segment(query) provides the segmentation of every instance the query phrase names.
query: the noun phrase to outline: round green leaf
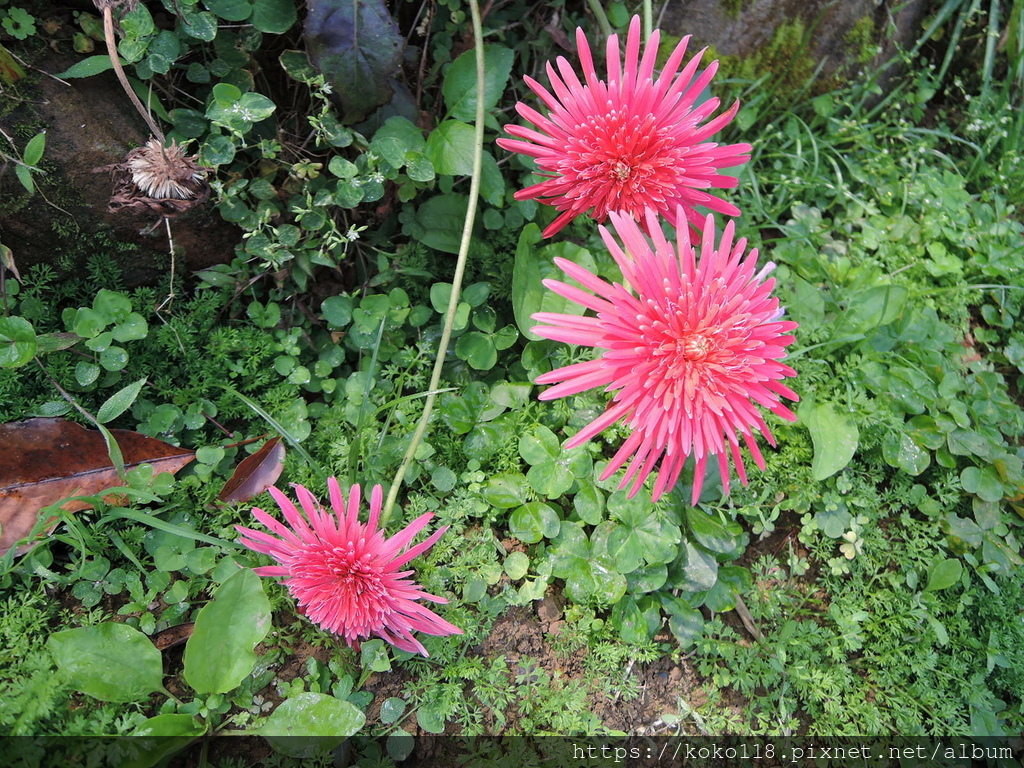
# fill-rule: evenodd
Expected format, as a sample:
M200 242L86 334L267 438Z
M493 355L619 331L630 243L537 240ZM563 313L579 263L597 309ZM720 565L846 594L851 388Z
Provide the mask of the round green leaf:
M35 354L38 346L34 329L30 322L21 317L16 316L0 317L0 367L9 368L21 367L31 361Z
M458 358L467 362L472 369L483 371L490 370L497 362L497 351L489 335L478 331L470 331L459 337L456 343L455 351Z
M501 474L491 477L481 491L484 500L492 506L501 509L509 509L524 503L529 495L529 486L525 477L521 474Z
M390 697L381 703L380 714L380 719L383 724L390 724L396 722L402 715L406 708L406 704L405 700L395 697Z
M548 462L560 458L562 451L561 446L557 437L547 426L537 425L528 432L524 433L519 440L519 452L524 461L531 465Z
M576 511L582 521L590 525L596 525L604 521L604 494L592 484L581 484L580 489L573 498L573 504Z
M727 526L721 523L717 518L710 515L697 508L689 508L686 513L691 533L696 541L704 547L713 552L723 554L731 553L737 548L742 531L736 523L731 523Z
M509 554L504 563L504 569L511 580L518 580L525 577L529 569L530 560L528 556L523 552L516 551Z
M539 494L549 499L558 498L569 490L575 481L573 475L563 462L548 461L544 463L535 465L528 470L526 477L532 488Z
M133 312L132 311L124 321L115 326L112 332L114 340L122 342L141 339L146 337L148 333L148 325L144 317L140 314Z
M193 632L186 645L184 655L184 677L197 693L222 693L232 690L253 670L256 662L255 646L264 639L270 628L271 610L260 579L252 570L244 569L234 574L224 582L216 592L212 601L202 608L196 619Z
M971 466L962 470L960 477L962 487L966 492L975 494L984 501L991 502L999 502L1004 496L1004 487L996 470L990 466L982 468Z
M137 701L162 688L163 667L161 654L143 633L125 624L106 622L94 626L61 631L50 635L47 645L61 671L75 689L102 701L121 702Z
M76 380L80 386L87 387L96 382L99 377L101 370L99 366L85 361L81 361L76 364L75 373Z
M540 501L533 501L519 507L511 514L509 524L510 533L516 538L525 543L535 543L544 538L554 538L558 534L560 526L560 519L554 508Z
M606 555L586 559L579 557L572 558L568 564L568 573L565 579L565 592L574 602L587 603L593 602L602 605L614 605L622 598L626 590L626 578L615 569L613 561Z
M325 694L304 691L284 701L271 715L268 720L257 733L265 738L276 751L289 756L308 759L333 749L346 739L358 733L365 723L365 714L349 701L344 701Z

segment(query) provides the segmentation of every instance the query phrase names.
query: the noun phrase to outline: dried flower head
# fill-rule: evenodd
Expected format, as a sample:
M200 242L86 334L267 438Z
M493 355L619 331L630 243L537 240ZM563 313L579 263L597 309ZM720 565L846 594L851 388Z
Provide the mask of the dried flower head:
M600 223L612 212L621 212L644 225L643 211L650 206L677 228L687 221L697 228L703 221L695 206L737 217L740 209L705 190L736 187L737 178L720 174L718 169L741 165L749 159L750 144L719 145L706 140L730 122L739 104L709 120L719 105L718 97L696 103L718 69L715 61L698 74L702 51L679 70L685 55L688 37L677 45L658 77L654 72L661 34L656 30L641 53L640 18L634 16L628 32L623 69L617 35L610 36L607 46L607 81L599 79L586 37L581 29L577 29L577 44L585 83L581 83L569 63L560 56L557 61L558 74L549 62L546 68L554 95L529 76L524 80L550 111L546 116L523 103L516 104L518 113L538 130L508 124L506 131L516 139L498 139L500 147L533 157L545 181L515 193L516 200L539 199L562 212L542 233L548 238L586 211Z
M757 405L787 419L796 419L779 398L799 399L781 380L796 373L781 362L797 323L780 319L784 311L771 293L775 280L764 276L775 266L770 263L755 273L757 249L744 256L745 238L733 243L734 226L730 220L718 243L712 214L705 219L699 259L685 226L678 230L676 248L663 236L654 212L648 209L646 227L653 235L653 245L626 214L611 212L610 219L623 244L622 248L604 226L600 230L628 286L608 283L570 261L556 257L555 263L588 291L554 280L543 281L552 291L597 313L596 317L540 312L532 317L543 324L532 331L545 338L604 350L596 359L559 368L537 378L538 384L556 384L539 395L544 401L600 387L615 393L606 411L565 443L567 448L579 446L621 418L633 430L601 475L604 480L630 460L620 488L633 481L630 497L636 494L649 474L661 464L652 496L656 500L675 484L689 455L696 459L692 503L699 498L707 459L716 456L726 493L729 486L729 456L742 482L747 481L737 436L741 435L759 469L765 466L753 435L756 429L773 445L774 441Z
M196 156L187 156L182 148L173 141L166 148L158 138L151 138L144 146L131 150L122 163L94 169L94 172L111 171L115 186L107 209L112 212L122 210L151 211L165 217L175 216L206 201L211 193L207 178L209 169L198 164Z
M330 478L328 484L333 515L325 511L305 487L294 485L303 513L277 488L268 489L285 516L286 526L260 509L253 509L253 516L275 535L236 525L242 536L241 543L252 550L270 555L279 565L256 568L257 575L280 577L310 620L344 639L350 646L358 648L359 641L375 635L403 650L428 655L422 644L411 635L415 631L441 636L463 632L419 603L421 599L444 604L445 599L426 593L410 578L413 571L400 568L430 548L448 528L444 526L421 543L406 549L434 515L426 512L388 540L377 528L383 500L382 488L378 485L372 490L369 521L365 524L359 523L360 485L352 485L347 505L336 479Z
M143 194L153 199L165 199L170 198L186 200L196 197L201 191L205 183L206 170L195 162L196 158L186 156L181 147L172 141L169 147L164 148L158 139L151 138L145 146L131 151L125 161L134 183Z

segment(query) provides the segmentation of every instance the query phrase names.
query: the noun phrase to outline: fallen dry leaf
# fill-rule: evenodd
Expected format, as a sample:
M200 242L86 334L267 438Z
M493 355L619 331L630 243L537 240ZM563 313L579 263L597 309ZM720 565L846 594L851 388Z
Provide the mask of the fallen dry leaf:
M273 485L282 473L285 455L285 448L279 436L267 441L259 450L242 461L217 497L224 502L234 502L245 501L254 497Z
M0 425L0 554L4 553L18 541L30 534L41 509L71 496L94 495L121 484L108 455L103 436L76 423L58 418L35 418L27 421ZM155 472L176 472L195 458L193 452L129 430L111 429L122 452L126 470L145 463L153 465ZM68 511L77 511L92 506L83 501L70 501L62 507Z

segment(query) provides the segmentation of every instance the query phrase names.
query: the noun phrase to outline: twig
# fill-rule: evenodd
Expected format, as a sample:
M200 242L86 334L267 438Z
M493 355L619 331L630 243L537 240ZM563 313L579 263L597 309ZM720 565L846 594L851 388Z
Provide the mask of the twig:
M167 233L169 245L171 261L170 272L169 293L167 296L155 310L158 313L172 302L176 295L174 290L175 268L175 251L169 217L163 217Z
M127 77L120 63L117 52L114 31L112 9L113 3L109 0L95 0L96 4L101 10L103 14L105 39L108 52L115 73L125 92L150 129L153 135L158 138L162 146L165 140L165 136L148 111L141 102L128 82Z

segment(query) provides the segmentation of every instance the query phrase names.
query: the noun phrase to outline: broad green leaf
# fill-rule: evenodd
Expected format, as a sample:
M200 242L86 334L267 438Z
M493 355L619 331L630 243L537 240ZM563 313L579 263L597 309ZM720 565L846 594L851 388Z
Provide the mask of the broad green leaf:
M913 476L919 475L929 466L931 459L930 453L918 445L910 434L903 432L898 433L891 433L883 440L882 449L883 457L890 466L896 467Z
M928 592L944 590L954 585L960 580L963 570L962 562L958 559L950 558L934 563L930 569L928 581L925 591Z
M458 358L467 362L469 366L475 370L486 371L494 367L497 362L497 351L490 335L476 331L470 331L458 338L455 348L455 353Z
M192 715L182 714L162 714L148 719L134 729L130 735L133 749L131 758L118 763L118 768L151 768L182 749L206 732L207 724Z
M104 402L97 412L97 420L102 423L106 423L116 418L126 411L134 403L146 382L144 377L118 391Z
M445 102L453 118L467 122L471 122L475 120L478 97L475 48L463 53L453 62L445 73L442 89ZM484 109L489 111L496 106L509 79L515 54L511 49L498 45L484 45L485 62Z
M369 149L377 153L396 168L401 168L406 164L407 154L411 152L422 153L426 145L422 130L406 118L399 116L392 116L375 133Z
M837 336L850 334L865 333L874 328L891 323L898 318L910 293L905 287L897 285L880 285L856 293L849 298L847 307L838 324Z
M810 432L814 449L814 456L812 462L812 478L817 481L824 480L847 466L857 450L859 439L859 430L856 423L849 414L840 412L831 402L809 407L801 408L799 414L800 419Z
M565 593L573 602L588 603L595 603L606 606L616 604L625 594L627 585L625 576L618 572L612 558L605 554L587 558L571 557L567 564L565 580Z
M537 425L522 435L519 440L519 452L524 461L531 465L547 462L558 459L563 452L558 438L547 426Z
M127 702L142 700L151 693L162 689L163 668L161 654L143 633L126 624L107 622L92 626L60 631L50 636L46 644L54 657L58 667L75 689L102 701Z
M295 24L297 17L296 6L294 0L255 0L250 22L256 29L262 32L272 34L282 34L290 29Z
M549 290L543 284L544 279L553 278L580 287L572 280L568 280L564 274L553 262L554 257L565 258L596 274L596 263L588 250L569 242L563 242L537 247L543 240L540 228L532 222L523 229L518 243L513 270L512 291L512 302L516 322L521 332L530 340L536 341L541 338L530 330L537 324L530 316L539 311L580 315L586 311L584 307L568 300Z
M0 317L0 368L13 368L22 366L31 361L37 350L38 345L34 328L30 322L19 316Z
M514 581L524 578L529 571L530 559L524 552L515 551L510 553L504 562L503 567L507 575Z
M332 750L343 741L359 732L365 723L365 714L349 701L344 701L328 695L312 692L302 692L284 701L271 715L263 726L256 731L278 752L292 757L308 759Z
M397 721L402 715L406 708L406 700L396 697L390 697L381 703L380 712L380 717L381 723L388 725Z
M462 194L450 193L435 196L421 204L416 211L416 220L422 230L415 235L418 240L431 248L453 254L458 254L468 208L468 198Z
M249 0L204 0L204 5L211 11L220 18L228 21L239 22L247 20L252 14L253 10L253 3Z
M519 507L510 515L509 524L509 532L516 538L525 543L536 543L545 538L551 539L558 535L560 527L560 519L554 508L547 504L539 501L531 501Z
M662 605L669 617L669 627L682 649L688 648L702 632L704 627L704 619L700 611L693 608L683 599L666 595L662 597Z
M680 548L680 555L670 568L669 583L672 588L688 592L696 592L708 590L713 587L717 579L718 565L714 555L691 542L687 541Z
M573 496L573 506L582 521L590 525L596 525L603 521L604 517L605 498L603 492L590 483L581 485L580 490Z
M473 127L463 122L455 120L446 120L434 129L427 139L424 154L431 163L438 174L467 176L473 173L473 157L476 141Z
M610 619L612 624L626 643L635 644L646 643L652 638L661 622L660 607L649 598L643 598L643 605L639 604L633 597L628 596L615 604Z
M271 609L260 579L252 570L244 569L235 573L218 588L212 601L202 608L196 619L193 633L186 644L184 655L184 677L198 694L224 693L238 686L252 671L256 662L255 647L270 631Z
M526 502L529 495L529 488L526 478L521 474L502 474L491 476L481 491L483 498L492 506L502 509L507 509L521 505Z
M998 473L993 467L989 466L982 468L972 466L964 468L960 475L961 485L966 492L974 494L986 502L997 502L1003 499L1005 490Z
M310 62L308 57L305 51L292 49L289 49L282 52L279 56L279 62L284 70L293 78L302 82L306 82L314 78L317 74L317 72Z
M729 554L736 550L742 530L734 522L730 525L723 524L716 516L709 515L699 508L691 507L686 510L687 521L691 532L694 538L700 545L713 552L721 554Z

